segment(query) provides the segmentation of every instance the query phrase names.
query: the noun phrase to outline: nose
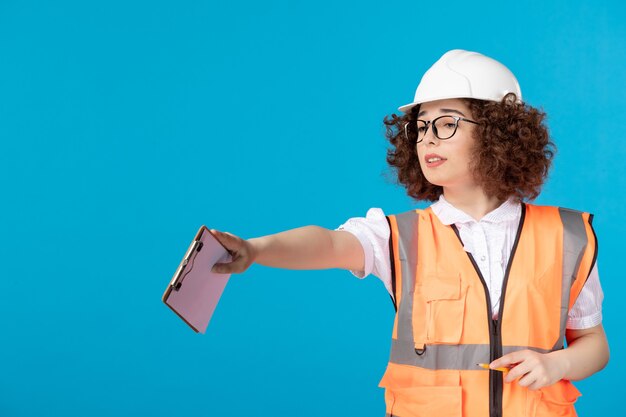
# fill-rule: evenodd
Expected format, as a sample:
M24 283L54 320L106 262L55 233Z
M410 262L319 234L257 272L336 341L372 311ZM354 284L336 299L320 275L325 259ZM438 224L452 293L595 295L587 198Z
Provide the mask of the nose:
M427 128L423 141L425 143L433 144L433 145L437 144L439 139L435 136L434 131L434 127L431 122L427 127Z

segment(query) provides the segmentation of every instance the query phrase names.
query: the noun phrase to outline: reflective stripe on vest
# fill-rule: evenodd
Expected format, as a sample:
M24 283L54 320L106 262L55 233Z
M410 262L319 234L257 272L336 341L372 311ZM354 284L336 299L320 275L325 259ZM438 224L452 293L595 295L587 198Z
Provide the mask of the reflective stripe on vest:
M561 313L561 317L560 338L552 349L555 350L563 348L565 335L566 324L568 317L568 312L573 306L584 284L588 278L597 256L597 241L591 224L594 216L590 214L587 215L587 222L585 222L580 212L564 208L559 208L559 212L563 226L563 259ZM587 229L590 229L593 234L593 241L594 247L592 260L586 259L584 265L586 267L590 264L584 281L580 280L576 286L577 278L580 274L581 268L586 247L588 246ZM587 272L587 268L582 270Z
M492 320L488 288L473 257L466 252L454 227L443 225L430 209L410 211L387 217L391 229L390 248L396 312L389 365L380 385L391 391L386 396L387 412L400 416L419 415L419 401L432 413L435 399L447 391L446 398L463 394L463 400L450 398L450 407L463 407L463 416L503 416L503 410L513 410L531 403L533 392L514 384L503 386L501 373L476 367L476 363L488 363L504 354L527 348L543 353L563 348L568 311L573 305L589 275L597 255L597 242L591 225L592 215L568 209L523 204L521 221L504 279L498 320ZM541 390L546 398L553 396L558 402L579 394L568 380ZM402 399L408 391L433 398L413 401L413 410ZM562 415L573 415L573 406ZM391 408L390 402L396 405L396 413Z

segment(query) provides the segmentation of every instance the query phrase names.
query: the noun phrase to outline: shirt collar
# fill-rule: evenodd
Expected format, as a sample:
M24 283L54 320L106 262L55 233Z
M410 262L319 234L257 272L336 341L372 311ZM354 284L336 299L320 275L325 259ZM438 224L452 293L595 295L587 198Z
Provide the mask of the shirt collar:
M431 205L431 209L444 225L449 225L453 223L466 223L475 222L477 221L468 214L454 206L446 200L443 194L441 194L438 201ZM485 222L499 223L516 219L520 217L521 213L521 204L511 196L498 207L485 215L480 221Z

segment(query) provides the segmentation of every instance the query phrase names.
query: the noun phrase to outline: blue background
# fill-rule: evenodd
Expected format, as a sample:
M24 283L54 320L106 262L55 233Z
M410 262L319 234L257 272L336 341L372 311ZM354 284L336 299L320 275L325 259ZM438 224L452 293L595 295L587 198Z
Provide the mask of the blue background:
M620 1L486 2L303 2L269 1L260 2L70 1L45 2L1 0L0 5L0 174L3 200L0 224L2 368L0 375L0 416L161 416L340 415L383 416L383 390L376 387L387 363L394 311L383 284L373 276L360 281L344 270L294 271L254 265L243 274L233 275L206 334L196 334L162 303L161 296L189 242L201 224L249 239L311 224L332 229L375 206L394 214L417 206L386 172L383 118L411 100L423 72L448 49L477 50L504 63L517 75L525 101L545 110L558 153L547 184L536 202L592 211L600 246L598 265L605 295L604 322L613 355L607 369L575 385L584 393L577 404L580 415L603 415L623 406L613 387L623 382L625 343L620 327L619 295L624 293L619 234L623 232L625 176L624 99L626 52L625 3Z

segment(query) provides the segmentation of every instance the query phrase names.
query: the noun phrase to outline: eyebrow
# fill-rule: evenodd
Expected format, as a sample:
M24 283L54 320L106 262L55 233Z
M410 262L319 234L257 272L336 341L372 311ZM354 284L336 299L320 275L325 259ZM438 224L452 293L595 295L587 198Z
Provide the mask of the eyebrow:
M459 111L454 109L449 109L443 108L442 107L441 112L446 113L456 113L464 117L466 117L463 113ZM420 113L419 111L418 117L420 117L427 113L426 111L421 111Z

